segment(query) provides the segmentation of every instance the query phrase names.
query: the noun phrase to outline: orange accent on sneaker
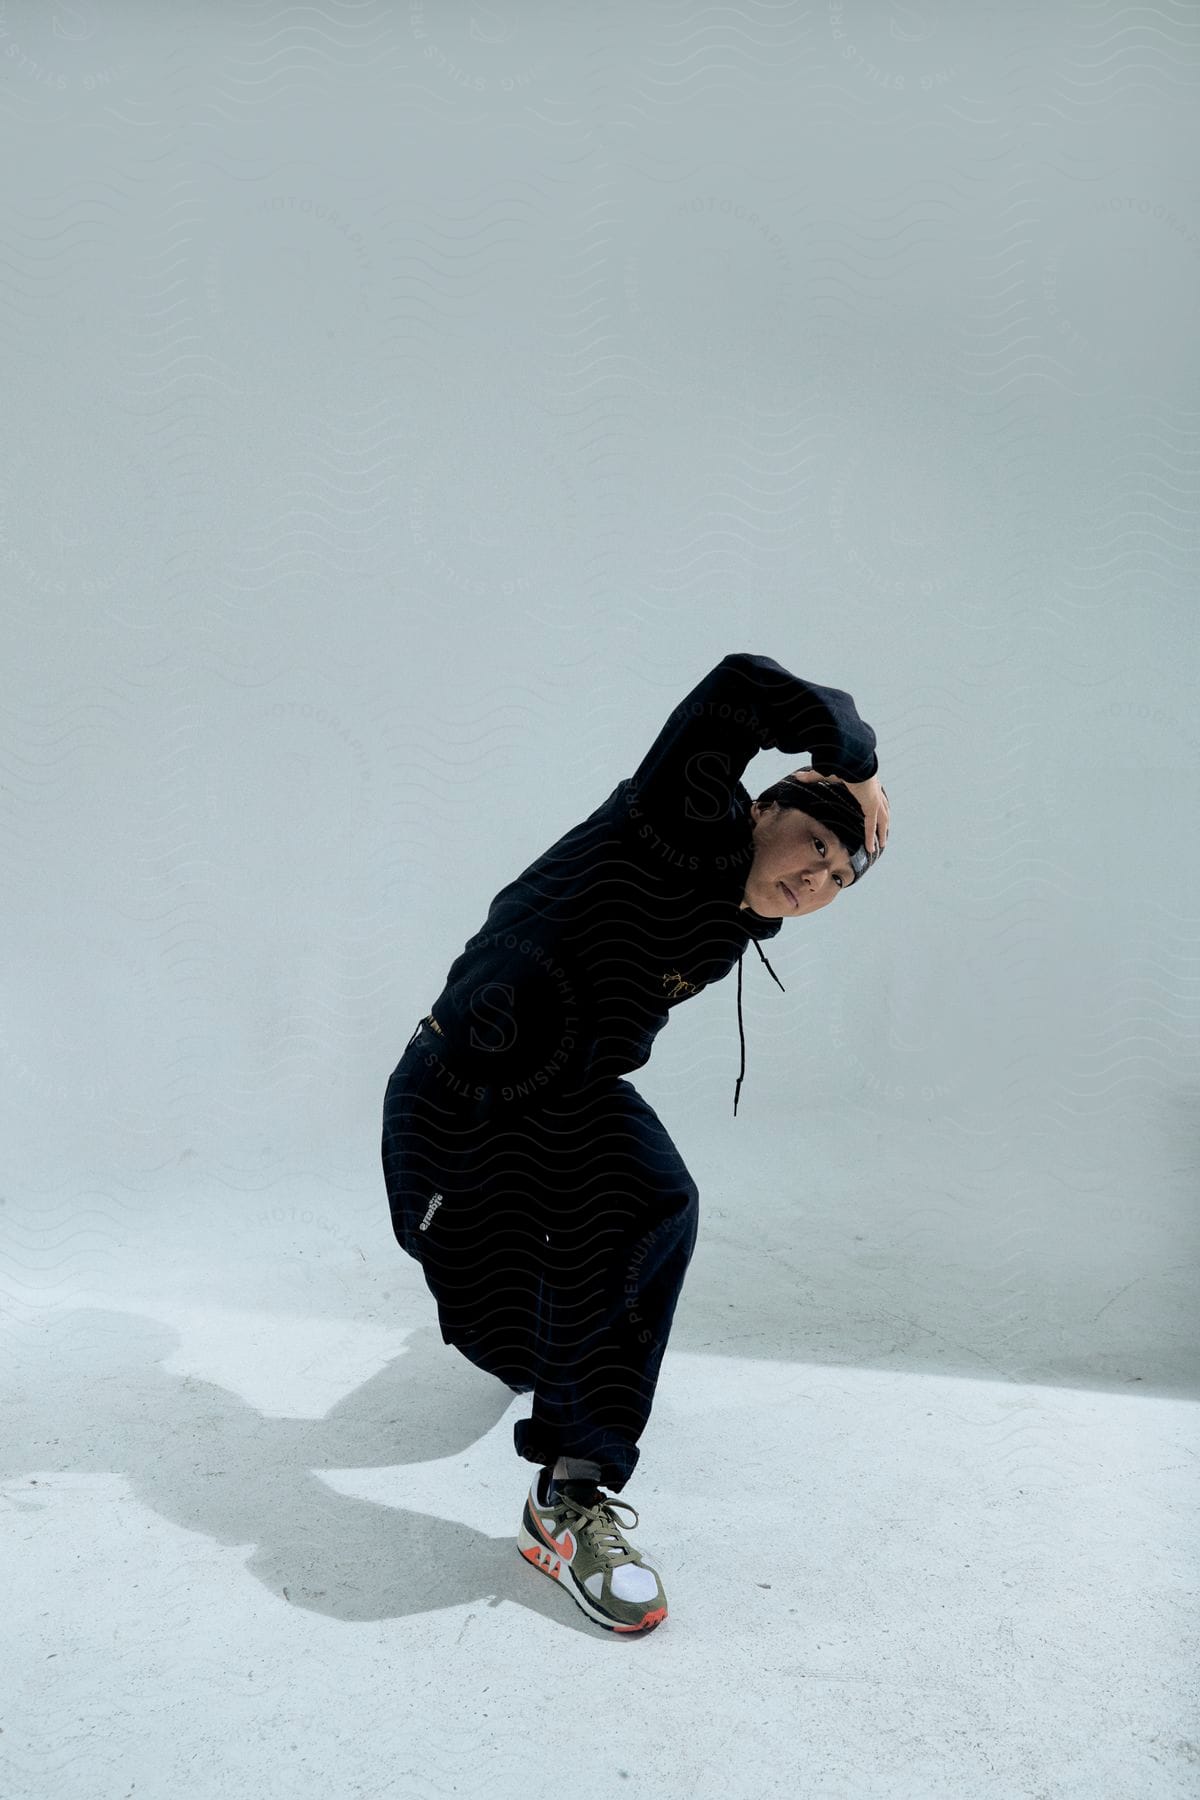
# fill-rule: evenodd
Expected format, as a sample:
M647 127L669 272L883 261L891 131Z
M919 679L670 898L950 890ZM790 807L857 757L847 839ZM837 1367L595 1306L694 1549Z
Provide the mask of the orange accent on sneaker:
M555 1539L546 1528L536 1507L531 1509L534 1522L544 1542L566 1562L570 1562L574 1556L577 1546L576 1538L569 1529L564 1528L561 1538Z
M558 1539L551 1539L557 1552L565 1562L570 1563L576 1553L577 1543L573 1534L568 1530L564 1530L563 1536Z
M666 1605L646 1613L639 1623L626 1625L616 1625L612 1628L617 1632L630 1633L653 1629L667 1618L667 1610Z

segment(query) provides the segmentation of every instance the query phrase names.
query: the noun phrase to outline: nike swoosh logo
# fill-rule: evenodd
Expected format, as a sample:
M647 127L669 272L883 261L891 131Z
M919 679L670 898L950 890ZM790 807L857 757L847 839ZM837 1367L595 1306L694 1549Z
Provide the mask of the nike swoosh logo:
M535 1513L535 1521L541 1534L548 1546L561 1556L564 1561L569 1561L573 1558L577 1546L575 1538L569 1529L564 1528L561 1539L554 1539L546 1529L540 1516Z

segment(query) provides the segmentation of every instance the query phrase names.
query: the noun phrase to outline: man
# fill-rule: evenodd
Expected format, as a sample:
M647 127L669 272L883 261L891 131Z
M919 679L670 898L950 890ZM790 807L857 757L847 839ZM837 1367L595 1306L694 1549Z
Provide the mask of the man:
M525 1502L517 1543L527 1560L565 1585L588 1618L619 1634L652 1630L668 1613L661 1581L617 1525L618 1494L632 1475L698 1223L698 1189L663 1124L625 1075L644 1064L670 1011L738 967L741 1030L741 955L793 918L828 905L863 878L887 843L890 809L878 780L874 733L845 691L803 680L764 655L728 654L676 707L630 778L495 896L484 924L451 965L442 993L414 1033L386 1089L382 1150L393 1228L399 1244L421 1264L445 1340L519 1393L533 1392L532 1414L514 1425L516 1453L540 1467ZM753 800L739 778L761 749L811 754L813 769L797 771Z

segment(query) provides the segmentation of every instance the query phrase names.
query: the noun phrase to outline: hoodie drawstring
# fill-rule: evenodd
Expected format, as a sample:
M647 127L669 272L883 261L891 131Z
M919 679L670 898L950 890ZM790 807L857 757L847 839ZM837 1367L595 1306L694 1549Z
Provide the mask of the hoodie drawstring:
M738 1079L735 1089L734 1114L736 1118L738 1100L746 1066L744 1030L742 1016L742 959L744 948L738 959L738 979L737 996L739 1034L741 1050L741 1065ZM765 955L756 939L750 939L771 975L782 991L786 991Z

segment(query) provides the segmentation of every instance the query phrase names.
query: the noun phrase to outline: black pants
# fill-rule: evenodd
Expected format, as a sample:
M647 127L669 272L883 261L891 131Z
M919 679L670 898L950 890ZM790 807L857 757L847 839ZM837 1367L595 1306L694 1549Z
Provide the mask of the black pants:
M519 1392L533 1392L532 1416L514 1425L516 1453L536 1464L551 1464L561 1455L590 1458L601 1466L600 1482L614 1493L622 1490L639 1461L638 1440L648 1419L670 1329L698 1230L699 1190L655 1111L626 1079L593 1087L584 1098L547 1100L519 1114L460 1096L441 1058L443 1041L424 1023L418 1027L386 1086L381 1153L394 1233L401 1247L419 1262L436 1303L443 1340Z

